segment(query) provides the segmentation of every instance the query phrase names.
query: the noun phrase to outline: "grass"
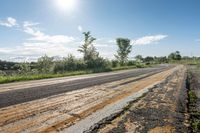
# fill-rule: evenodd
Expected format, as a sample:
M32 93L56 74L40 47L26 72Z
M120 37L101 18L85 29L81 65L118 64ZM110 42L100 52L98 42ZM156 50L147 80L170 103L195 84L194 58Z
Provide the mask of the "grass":
M7 83L23 81L34 80L44 79L53 78L63 77L72 76L88 74L104 72L114 71L125 70L138 68L151 67L150 65L140 65L138 66L126 66L113 68L109 69L101 70L90 70L78 71L68 72L60 74L31 74L23 75L19 75L15 74L17 75L7 76L0 76L0 84Z
M79 75L88 74L92 73L92 71L73 71L75 72L71 72L60 74L41 74L25 75L21 75L5 76L0 76L0 84L4 83L8 83L20 81L35 80L43 79L52 78L62 77L71 76Z
M188 94L190 103L192 103L192 104L196 102L197 98L197 97L193 91L192 93L191 89Z
M196 132L200 131L200 122L196 122L192 123L192 128L194 133L198 133Z

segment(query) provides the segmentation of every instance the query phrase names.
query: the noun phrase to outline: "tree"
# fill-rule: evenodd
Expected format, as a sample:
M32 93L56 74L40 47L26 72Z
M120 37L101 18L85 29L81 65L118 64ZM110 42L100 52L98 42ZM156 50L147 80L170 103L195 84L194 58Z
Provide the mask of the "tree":
M153 63L154 59L155 58L148 56L145 58L144 57L144 62L145 60L146 64L151 64L152 61Z
M120 63L120 65L124 65L127 61L128 57L128 54L131 52L132 46L130 43L130 40L125 38L117 38L116 41L118 48L117 55L115 55L115 56Z
M22 74L27 74L31 72L31 68L30 63L24 62L25 63L20 63L19 66L19 72Z
M72 54L70 54L65 58L64 59L64 63L66 72L67 71L72 71L75 70L73 71L77 70L77 63L75 62L77 62L75 58Z
M181 60L182 57L181 56L179 51L177 51L172 53L167 57L171 60Z
M166 56L162 57L154 57L154 59L155 63L159 64L164 63L168 63L168 60Z
M38 70L43 73L48 73L53 71L53 58L52 57L48 57L47 55L44 56L39 58L38 61L37 67L38 65Z
M143 60L143 59L142 55L139 55L135 56L136 61L138 62L142 62Z
M93 59L91 58L96 58L94 57L98 56L98 52L96 52L96 50L92 43L97 39L93 37L92 37L89 31L87 32L83 32L84 38L84 43L83 45L79 47L78 51L82 53L83 53L83 55L84 61L88 62L86 61Z

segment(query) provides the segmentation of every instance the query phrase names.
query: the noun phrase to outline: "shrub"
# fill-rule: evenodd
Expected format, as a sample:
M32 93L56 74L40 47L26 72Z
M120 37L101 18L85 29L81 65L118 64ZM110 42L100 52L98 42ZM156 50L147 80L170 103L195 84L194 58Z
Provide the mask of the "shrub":
M130 60L127 62L127 66L132 66L136 65L136 61Z
M39 72L44 73L49 73L53 72L54 62L53 61L53 57L49 57L46 55L38 59L37 66L37 70L38 68Z
M113 68L118 67L119 66L119 62L116 60L112 60L111 63Z

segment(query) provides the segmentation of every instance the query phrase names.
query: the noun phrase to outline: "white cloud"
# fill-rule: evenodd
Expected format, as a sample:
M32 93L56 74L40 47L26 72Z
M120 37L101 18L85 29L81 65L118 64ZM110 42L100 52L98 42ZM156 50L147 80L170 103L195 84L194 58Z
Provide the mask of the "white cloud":
M17 25L17 23L16 19L12 18L13 17L9 17L5 20L0 20L0 24L1 26L12 27Z
M22 44L14 47L10 47L0 48L0 55L1 55L13 61L34 61L38 58L46 54L49 56L58 56L62 57L66 56L70 53L72 53L78 57L81 57L81 54L77 51L78 43L74 42L72 47L65 44L54 44L44 43L38 42L40 43L32 42L26 42Z
M12 47L1 47L0 50L0 54L3 59L14 61L34 61L39 57L44 56L42 55L46 54L49 56L66 56L70 53L74 54L78 57L80 57L80 53L78 53L77 49L80 44L80 41L72 37L64 35L49 35L41 31L38 27L39 23L35 23L26 21L22 23L24 24L23 25L19 25L19 27L22 31L30 36L26 41L19 45Z
M80 54L77 50L79 45L80 46L84 43L80 40L76 38L70 36L64 35L54 35L46 34L45 32L41 31L39 27L39 23L35 23L27 21L23 22L21 26L21 23L17 24L17 21L13 18L9 18L5 21L0 21L0 25L2 25L8 27L16 27L21 29L19 30L29 35L30 37L20 44L16 46L10 47L1 47L0 50L0 55L2 59L4 59L14 61L34 61L38 59L36 58L43 56L45 53L49 56L59 56L61 57L66 56L70 53L71 53L77 57L82 57L81 52ZM97 48L97 49L100 53L100 55L106 58L114 58L114 54L116 53L117 47L115 40L110 38L103 38L95 41L94 44ZM167 35L157 35L153 36L146 36L132 41L134 45L145 45L147 44L156 43L161 40L167 37ZM83 30L81 26L80 25L77 27L80 32Z
M157 43L161 40L165 39L167 36L168 35L164 35L160 34L162 35L147 36L142 37L132 41L132 44L135 45L145 45L150 44Z
M83 30L82 26L79 25L78 28L78 29L81 33Z
M23 31L28 34L32 36L32 37L27 40L34 41L36 41L48 43L58 44L63 43L61 44L65 43L69 43L74 41L75 39L72 37L67 36L63 35L48 35L42 32L36 27L39 23L34 23L26 21L25 23L24 21L23 27Z

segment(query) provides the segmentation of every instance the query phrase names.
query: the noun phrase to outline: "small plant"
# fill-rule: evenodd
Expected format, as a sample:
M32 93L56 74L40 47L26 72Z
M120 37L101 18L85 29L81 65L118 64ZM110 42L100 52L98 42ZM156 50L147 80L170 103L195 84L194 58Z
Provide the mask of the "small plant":
M189 99L190 103L195 103L197 99L197 97L194 92L190 91L189 90L188 96L189 94Z
M192 128L194 133L196 133L200 131L200 122L195 122L193 123L192 124Z

